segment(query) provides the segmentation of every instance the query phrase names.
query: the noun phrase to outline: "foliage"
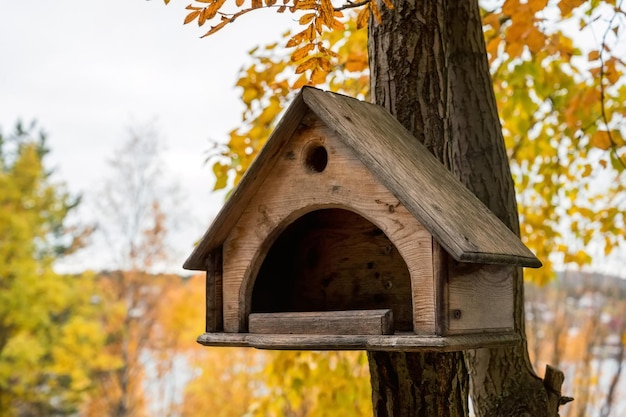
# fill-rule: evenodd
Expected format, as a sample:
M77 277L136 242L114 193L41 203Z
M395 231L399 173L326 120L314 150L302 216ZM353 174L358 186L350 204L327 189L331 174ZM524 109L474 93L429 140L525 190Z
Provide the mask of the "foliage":
M79 200L69 195L62 184L55 183L43 162L48 151L43 133L35 134L35 125L25 128L19 123L14 134L7 136L0 135L0 260L0 415L72 415L92 387L91 375L105 365L107 359L100 352L105 336L96 318L98 307L93 301L97 293L93 275L71 276L56 274L52 267L55 259L78 248L89 231L66 226L68 216Z
M324 417L332 410L333 415L350 416L372 416L371 389L368 378L369 374L366 355L362 352L348 352L328 351L326 352L273 352L260 377L265 383L267 392L258 398L249 411L252 416L267 417L291 416L298 417Z
M545 268L527 271L526 278L543 284L553 277L553 263L583 265L591 263L589 247L601 247L608 256L626 237L625 209L626 125L626 85L623 80L626 53L620 45L626 14L622 1L608 0L587 2L576 0L558 2L506 0L483 2L483 19L486 43L503 130L517 191L523 240L544 262ZM367 33L357 29L363 18L361 13L349 15L344 30L316 32L316 42L324 45L323 53L331 66L322 76L311 71L297 75L309 56L296 47L287 52L274 44L252 50L253 64L241 71L237 85L242 88L243 124L231 131L227 145L216 145L208 155L217 179L215 189L227 187L230 179L237 183L272 130L274 122L293 96L293 91L305 84L321 84L333 90L362 98L368 96ZM598 44L577 44L589 38L572 35L573 26L596 40ZM294 34L285 33L285 44L292 47ZM351 5L374 4L366 1Z
M626 11L623 0L494 0L481 2L486 44L503 131L516 184L523 240L544 262L545 268L527 272L526 278L543 285L553 277L555 264L561 266L572 263L579 266L591 263L591 248L600 246L607 255L623 242L626 235L624 211L626 152L626 87L623 76L625 66L623 34ZM304 29L296 33L286 33L282 42L288 52L275 44L250 51L254 63L241 71L237 84L242 90L243 124L230 132L227 145L216 145L209 155L217 180L215 189L224 188L239 181L273 128L275 122L298 88L305 84L317 85L363 98L367 98L368 82L366 34L362 29L370 14L377 19L377 2L369 0L334 5L328 0L285 1L281 6L274 1L237 1L234 10L226 12L226 2L218 0L196 0L188 9L187 23L196 22L201 26L213 19L219 20L205 35L211 35L243 15L260 8L275 8L280 12L293 12ZM277 375L289 389L271 388L262 401L261 414L272 412L276 415L298 415L330 392L301 387L302 375L325 361L325 357L281 353L267 366L269 382ZM359 13L340 15L347 8L359 8ZM293 390L301 395L291 397Z
M99 231L104 234L110 246L111 264L112 270L101 273L99 279L104 309L102 318L107 336L105 352L116 360L113 366L97 374L97 392L86 405L84 411L85 415L141 416L147 414L149 404L146 383L146 358L168 348L163 339L158 338L158 319L169 289L176 284L179 278L175 276L151 273L168 254L165 242L167 234L166 218L162 208L170 194L161 189L160 172L160 150L157 138L152 130L131 130L127 141L110 162L112 172L100 194L101 222ZM157 375L162 376L162 369L157 369Z

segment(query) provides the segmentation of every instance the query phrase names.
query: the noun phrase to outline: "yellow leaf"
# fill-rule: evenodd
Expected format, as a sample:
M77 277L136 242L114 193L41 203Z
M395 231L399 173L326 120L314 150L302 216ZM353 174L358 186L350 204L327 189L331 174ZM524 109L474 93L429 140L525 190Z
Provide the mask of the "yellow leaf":
M605 150L609 149L611 145L610 137L607 131L597 131L591 136L590 141L591 145L600 149Z
M607 166L607 161L605 160L600 160L599 163L603 168L606 168Z
M585 178L589 176L592 172L592 167L590 165L586 165L582 173L582 177Z

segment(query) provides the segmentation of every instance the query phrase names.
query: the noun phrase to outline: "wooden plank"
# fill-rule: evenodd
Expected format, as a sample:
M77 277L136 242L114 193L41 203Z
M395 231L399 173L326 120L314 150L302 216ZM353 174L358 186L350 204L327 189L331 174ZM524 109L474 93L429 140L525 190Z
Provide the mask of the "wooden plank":
M380 181L392 191L409 211L413 213L435 237L440 244L458 261L495 264L509 264L531 267L540 267L541 263L527 247L475 196L463 185L383 107L367 103L342 95L324 92L313 88L304 88L302 94L305 102L355 153Z
M490 265L481 265L462 263L450 260L448 267L449 271L448 294L448 334L454 334L483 332L489 330L513 330L514 326L513 308L514 310L513 277L514 267L510 266Z
M496 332L471 335L465 335L441 337L436 336L399 335L274 335L239 333L206 333L199 336L197 342L205 346L222 347L253 347L261 349L280 350L359 350L382 351L423 352L436 352L459 351L471 349L512 346L519 342L519 336L512 332Z
M222 247L218 247L217 249L213 250L206 260L206 332L212 332L221 331L223 328L223 308L222 285Z
M341 311L307 312L261 313L249 314L249 333L280 334L303 334L348 335L386 335L394 333L394 327L392 309L382 310L361 310Z
M397 269L378 269L377 260L387 256L396 257L408 267L413 299L406 302L406 313L393 310L397 330L412 330L420 334L436 334L435 323L432 253L432 236L398 200L395 196L376 179L365 165L337 138L336 134L312 117L306 116L306 125L302 125L283 148L274 166L258 189L224 243L224 329L228 332L246 332L255 280L271 247L290 224L307 213L317 210L338 208L350 210L370 222L389 239L385 245L375 249L382 254L367 260L364 254L360 274L372 273L372 278L353 284L361 287L361 293L376 297L372 285L385 285L383 294L396 292ZM323 144L327 151L328 160L324 172L311 172L302 161L311 142ZM307 309L313 311L385 308L395 309L393 305L381 305L337 306L329 305ZM365 239L359 245L369 244L364 230L360 232L358 224L353 230ZM406 316L412 321L412 328L402 328ZM334 250L337 262L344 262L340 250ZM280 311L270 309L253 312ZM353 236L351 242L356 242L358 236ZM368 270L371 261L373 269Z

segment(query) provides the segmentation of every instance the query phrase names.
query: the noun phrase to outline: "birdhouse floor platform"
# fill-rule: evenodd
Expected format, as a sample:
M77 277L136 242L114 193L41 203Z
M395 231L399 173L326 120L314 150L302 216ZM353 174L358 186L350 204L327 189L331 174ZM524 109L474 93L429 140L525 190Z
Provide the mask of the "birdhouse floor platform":
M226 333L220 332L218 333L205 333L199 336L197 342L205 346L224 347L252 347L260 349L281 350L357 350L380 351L427 351L440 352L455 351L471 349L510 346L515 344L521 340L518 335L510 332L483 333L474 335L442 336L417 335L410 333L396 333L392 335L322 335L300 334L276 334Z

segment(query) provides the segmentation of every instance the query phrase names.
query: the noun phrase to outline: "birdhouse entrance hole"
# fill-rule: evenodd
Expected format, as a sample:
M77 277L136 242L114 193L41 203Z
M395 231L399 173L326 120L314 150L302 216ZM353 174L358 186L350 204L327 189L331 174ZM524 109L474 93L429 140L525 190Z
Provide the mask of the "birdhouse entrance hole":
M324 171L328 163L328 153L325 147L319 143L313 142L304 147L304 164L311 172L316 173L314 172L320 173Z
M256 277L251 295L250 313L309 312L385 309L391 309L393 313L393 324L396 331L413 331L413 322L410 274L406 264L397 249L381 229L360 215L348 210L333 208L309 212L290 224L276 239L268 251Z

